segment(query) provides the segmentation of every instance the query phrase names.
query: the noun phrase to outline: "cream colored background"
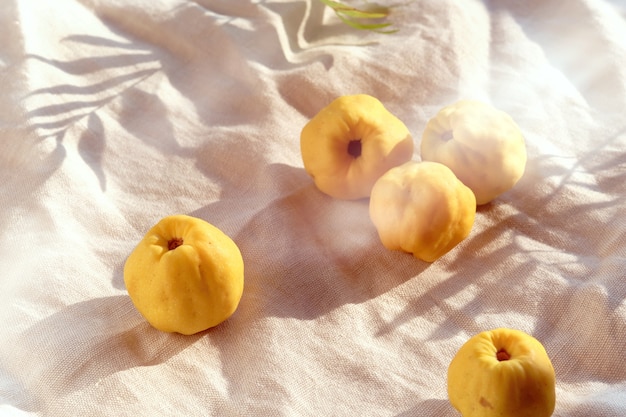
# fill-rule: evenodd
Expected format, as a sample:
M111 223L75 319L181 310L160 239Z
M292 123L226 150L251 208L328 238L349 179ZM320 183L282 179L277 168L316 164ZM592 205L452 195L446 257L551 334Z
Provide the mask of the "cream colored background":
M112 415L145 416L456 416L446 397L446 368L458 347L475 332L501 326L517 328L538 337L550 354L558 376L556 416L626 416L626 115L626 3L616 0L475 1L419 0L397 3L391 20L401 31L391 35L358 32L342 24L316 0L211 1L91 0L7 0L0 10L1 119L0 130L0 414L10 416ZM418 146L425 123L441 107L462 98L480 98L511 114L526 135L529 157L527 172L517 187L479 210L471 237L432 265L382 247L367 214L367 201L342 202L321 195L303 170L299 152L299 133L305 122L336 96L355 93L373 94L408 125ZM149 327L133 307L123 286L122 269L126 257L149 227L165 215L187 213L215 224L236 240L246 261L246 290L236 315L217 328L189 337L161 333Z

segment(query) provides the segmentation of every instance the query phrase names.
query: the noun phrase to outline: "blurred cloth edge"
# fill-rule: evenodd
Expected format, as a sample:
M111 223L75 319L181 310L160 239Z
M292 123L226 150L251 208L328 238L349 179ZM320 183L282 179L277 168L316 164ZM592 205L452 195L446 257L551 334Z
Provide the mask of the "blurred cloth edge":
M0 227L0 266L3 270L0 342L0 415L277 415L458 416L447 401L445 374L449 361L466 338L479 331L500 326L519 328L541 339L557 370L557 416L623 416L626 412L626 363L620 359L626 343L626 155L626 26L624 5L616 1L478 2L416 1L397 6L392 17L400 31L392 35L357 32L342 24L318 1L227 2L223 1L61 1L54 2L8 1L0 12L3 94L0 98ZM488 206L480 207L471 237L433 265L382 248L367 215L367 201L339 202L319 194L301 166L298 138L302 125L335 96L363 92L376 96L410 128L416 143L416 160L424 123L442 106L463 97L482 98L512 114L526 135L530 161L522 182ZM138 315L127 296L122 279L123 261L148 228L163 216L175 213L191 214L212 222L234 238L246 261L246 287L240 307L230 320L211 330L190 337L156 332Z

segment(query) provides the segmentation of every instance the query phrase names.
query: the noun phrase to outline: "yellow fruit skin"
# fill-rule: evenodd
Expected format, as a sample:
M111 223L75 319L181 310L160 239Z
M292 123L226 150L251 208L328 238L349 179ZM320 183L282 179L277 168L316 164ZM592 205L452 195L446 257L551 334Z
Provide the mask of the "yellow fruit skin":
M460 349L451 362L448 369L448 394L451 404L465 417L550 417L554 411L556 398L555 391L555 372L546 351L539 341L526 333L512 329L501 328L483 332L469 339ZM502 361L497 360L497 351L504 349L509 353L510 359Z
M176 332L187 335L199 332L218 325L232 315L238 306L243 293L244 277L244 265L242 256L236 244L219 229L203 220L185 215L174 215L163 218L151 228L127 258L124 268L124 281L130 297L136 308L154 328L167 332ZM183 239L183 244L170 251L167 244L175 238Z
M313 179L319 190L335 198L342 199L356 199L368 197L375 181L386 171L411 159L414 148L413 140L407 127L396 117L388 111L377 98L364 94L339 97L326 106L303 127L300 138L301 153L305 170ZM349 153L349 142L361 140L361 154L357 158Z
M456 176L474 192L478 205L486 204L515 185L524 173L527 160L527 155L524 138L520 129L508 114L479 101L463 100L441 109L436 116L429 120L423 133L420 149L422 159L442 163L452 169Z
M475 219L476 207L475 197L471 190L458 180L450 169L443 165L435 162L421 162L411 161L391 169L378 180L372 189L369 206L370 217L377 229L382 245L391 250L399 250L411 253L416 257L427 262L433 262L448 252L469 235Z

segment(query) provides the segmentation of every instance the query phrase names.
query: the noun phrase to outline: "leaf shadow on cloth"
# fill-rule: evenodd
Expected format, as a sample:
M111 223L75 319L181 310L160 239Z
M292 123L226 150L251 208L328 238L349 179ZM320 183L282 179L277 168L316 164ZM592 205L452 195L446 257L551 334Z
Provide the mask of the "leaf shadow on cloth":
M61 40L70 48L76 47L81 48L90 47L98 49L103 55L68 59L58 59L29 53L25 57L43 78L50 72L59 71L64 74L66 82L33 90L24 98L30 109L25 113L32 127L41 140L51 136L55 137L59 147L65 150L63 142L67 132L76 124L86 120L86 128L79 139L78 151L80 155L96 176L102 191L106 191L106 180L105 171L102 167L102 155L106 147L105 129L98 111L110 103L129 88L140 83L158 71L158 63L155 56L142 47L106 38L86 35L72 35Z
M105 173L102 167L102 158L105 148L105 133L103 124L98 114L95 112L88 115L87 128L82 134L79 140L78 147L78 151L82 158L91 168L99 182L100 188L103 192L106 191L106 178Z
M266 115L265 83L261 79L258 69L249 64L252 59L246 55L252 48L242 50L241 45L258 46L260 33L256 31L243 32L233 24L242 9L240 4L214 13L210 8L203 8L197 1L181 5L159 15L147 12L144 8L106 5L93 5L95 13L111 31L133 43L144 45L158 62L160 70L178 93L189 100L198 116L206 126L220 126L250 123Z
M96 382L105 380L113 374L138 366L153 366L166 361L198 340L202 335L184 336L160 332L152 328L138 313L127 296L120 295L93 299L67 306L24 331L16 340L12 361L15 373L25 389L25 410L46 413L46 407L53 406L48 399L82 390ZM21 367L29 369L29 374L20 374Z
M626 230L626 157L623 152L626 137L624 128L618 128L613 133L597 134L591 148L576 150L581 153L566 165L563 157L555 155L540 155L531 162L527 183L537 190L525 198L520 198L519 224L523 233L516 237L521 250L542 267L534 274L547 280L552 273L558 276L558 286L553 285L550 294L542 300L535 315L541 318L535 325L534 333L541 336L552 359L560 382L577 384L584 380L620 383L626 380L626 362L617 362L606 351L623 351L626 347L626 327L624 323L624 305L626 298L623 267Z
M549 340L555 334L550 330L558 326L557 320L565 320L562 311L580 303L572 300L574 292L591 283L597 291L604 293L600 309L603 315L616 315L615 310L623 304L626 294L617 277L624 226L619 222L625 212L618 207L625 207L624 186L626 182L626 171L618 168L626 163L619 141L623 130L607 139L596 142L592 158L582 158L570 166L563 164L563 158L549 155L536 156L529 159L525 175L515 188L488 205L479 207L474 232L459 246L461 251L470 256L459 256L444 266L447 271L455 271L445 279L420 289L415 298L395 319L379 330L379 334L389 333L397 326L435 311L444 311L446 319L429 338L436 340L451 337L457 331L478 332L482 330L476 322L477 316L500 310L508 304L507 310L540 317L533 330ZM542 277L548 272L562 276L551 281L552 289L538 294L534 287L543 288ZM450 300L472 287L474 295L461 306L450 304ZM588 201L584 200L586 190L595 190L602 201ZM617 226L598 235L598 230L606 229L607 222ZM589 178L586 172L593 173L597 181L581 182ZM625 332L621 327L612 331L605 329L607 334ZM557 349L572 347L571 340ZM619 326L617 318L612 325ZM507 261L517 257L515 262ZM501 323L511 326L515 323Z
M396 328L414 319L424 316L429 317L439 311L443 312L444 321L437 323L437 327L427 338L431 340L447 339L462 331L477 333L482 330L475 320L475 316L486 310L497 307L501 300L497 295L500 291L500 282L493 277L493 266L488 259L506 259L512 251L512 243L505 243L486 249L490 242L498 241L503 229L516 223L514 218L505 218L500 222L490 225L482 226L482 230L476 231L455 249L455 255L447 259L442 259L438 262L447 262L444 266L446 271L453 271L444 279L437 279L430 283L426 283L419 289L414 298L394 319L378 330L377 335L381 336L391 332ZM518 265L505 273L509 276L527 276L529 265ZM469 289L474 295L460 307L450 301ZM478 216L487 216L492 207L479 207ZM517 304L513 297L521 296L509 294L511 308Z
M155 57L145 51L141 53L119 53L99 57L81 58L64 61L31 54L25 58L43 63L72 77L97 78L93 83L81 86L71 83L61 84L35 90L28 94L27 100L35 97L39 100L46 98L46 104L38 106L29 110L26 115L28 119L32 121L32 126L39 131L42 137L57 135L61 132L65 131L72 125L113 100L130 85L137 84L156 72L157 68L136 69L143 64L155 64ZM103 79L95 74L103 70L115 73Z
M254 122L266 116L263 83L259 82L259 76L239 53L224 29L218 23L192 8L183 8L163 22L157 21L140 9L106 7L94 11L112 33L111 38L79 34L67 36L62 41L70 52L65 57L45 56L30 53L26 57L42 78L51 73L62 73L64 78L55 85L34 90L25 98L29 109L26 115L41 138L55 135L61 147L66 131L86 120L86 128L79 140L79 154L95 173L103 191L106 187L105 171L102 166L102 153L106 148L106 133L101 119L108 108L121 101L124 111L120 123L138 138L168 154L173 151L167 146L176 145L174 129L170 122L173 112L184 112L165 104L164 94L180 95L189 101L203 125L212 127ZM173 150L184 156L190 156L193 150L179 146ZM214 48L204 49L207 42L222 45L218 51ZM162 126L165 120L167 129L158 131L155 126ZM205 37L193 32L198 29ZM111 113L116 116L116 106Z

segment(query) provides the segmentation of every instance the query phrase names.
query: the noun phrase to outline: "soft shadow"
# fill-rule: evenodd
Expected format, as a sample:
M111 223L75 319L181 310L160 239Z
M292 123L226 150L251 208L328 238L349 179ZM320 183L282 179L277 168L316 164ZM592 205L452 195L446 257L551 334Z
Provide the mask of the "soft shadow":
M180 145L170 115L172 110L157 94L151 93L135 87L129 87L120 98L119 122L132 137L142 141L147 145L156 149L164 155L178 155L192 158L194 150ZM146 124L146 119L139 114L151 114L151 122Z
M288 327L274 325L277 318L281 321L296 319L303 326L315 326L314 320L348 304L364 303L381 295L423 272L430 265L419 261L410 255L384 249L369 218L367 200L351 201L336 200L321 193L303 169L282 164L272 164L258 170L250 179L249 189L256 189L249 199L241 189L224 190L224 198L189 214L214 223L232 237L240 249L245 262L245 285L242 299L236 312L229 320L216 328L222 368L228 384L228 396L243 399L235 408L225 404L217 411L224 415L239 414L270 415L282 406L289 407L292 391L278 376L290 366L284 357L295 352L294 348L306 340L293 340L285 332ZM255 398L250 400L248 382L241 379L242 369L256 382ZM290 343L291 349L275 349L281 343ZM203 339L198 343L209 343L210 339Z
M418 262L410 255L385 250L380 243L376 231L369 218L367 201L342 201L333 199L321 193L312 185L275 200L252 217L235 238L244 254L252 254L247 258L246 298L262 304L264 315L312 320L346 304L357 304L375 298L424 271L430 264Z
M325 314L345 304L358 304L376 297L422 273L430 264L418 260L409 254L385 250L369 217L368 200L346 201L334 199L320 192L303 169L280 164L271 164L252 177L247 189L257 191L252 197L246 198L246 192L239 189L224 189L224 198L191 213L216 225L230 235L240 248L246 266L245 289L240 308L254 308L260 316L289 317L310 320Z
M80 390L115 373L138 366L152 366L166 361L199 339L203 335L185 336L160 332L150 326L137 312L128 296L121 295L94 299L70 305L27 329L16 341L12 361L19 368L28 364L29 374L19 376L20 381L32 397L32 403L44 412L48 399Z
M82 134L78 143L78 151L80 155L85 162L92 170L98 179L102 192L106 191L106 177L102 165L102 156L105 149L105 138L104 127L100 118L96 113L91 113L88 118L87 129Z
M233 166L249 166L251 170L242 175L232 175L232 171L224 172L217 170L215 166L210 171L198 163L199 169L220 184L222 189L218 200L189 213L190 215L204 219L209 222L217 225L231 236L254 216L274 200L284 195L289 194L310 186L311 182L310 178L303 169L280 163L268 163L265 159L264 152L253 144L246 143L246 138L242 135L233 135L228 142L211 143L201 147L195 152L199 162L205 160L205 154L211 153L212 157L218 160L229 160L229 164L224 164L223 169L228 171ZM232 152L233 147L237 148L237 152ZM245 236L245 229L240 233Z
M584 381L594 381L612 384L619 384L626 381L626 362L616 361L614 356L606 352L623 352L626 348L626 324L623 319L623 315L615 311L611 300L614 295L607 290L602 283L591 280L587 282L576 283L570 282L552 302L543 305L539 315L545 319L539 322L534 331L542 339L554 366L558 381L570 384L578 384ZM622 289L620 304L624 302Z
M487 260L505 258L510 251L510 245L506 244L488 251L483 250L488 242L495 241L504 224L490 226L473 234L446 255L446 259L442 258L434 262L445 263L441 276L448 276L444 279L438 279L431 283L425 283L415 297L393 320L381 327L377 333L377 337L393 332L396 328L419 317L429 316L438 311L442 311L445 317L444 321L438 322L437 329L427 336L429 340L442 340L449 339L462 330L475 333L481 330L475 322L474 317L485 310L495 309L504 300L509 300L514 306L524 295L513 292L506 293L499 289L499 280L487 279L493 268ZM457 297L461 292L473 287L477 293L472 299L461 307L450 304L448 300ZM521 275L529 271L523 270L528 266L524 265L513 269L510 273ZM488 297L487 294L496 294L502 292L500 297ZM456 271L450 275L446 271Z
M430 399L419 402L412 408L398 414L394 417L432 417L457 416L459 415L449 402L448 400L440 399Z
M121 261L116 263L113 274L112 281L112 285L115 289L122 290L126 291L126 288L124 280L124 268L127 257L130 255L130 251Z

